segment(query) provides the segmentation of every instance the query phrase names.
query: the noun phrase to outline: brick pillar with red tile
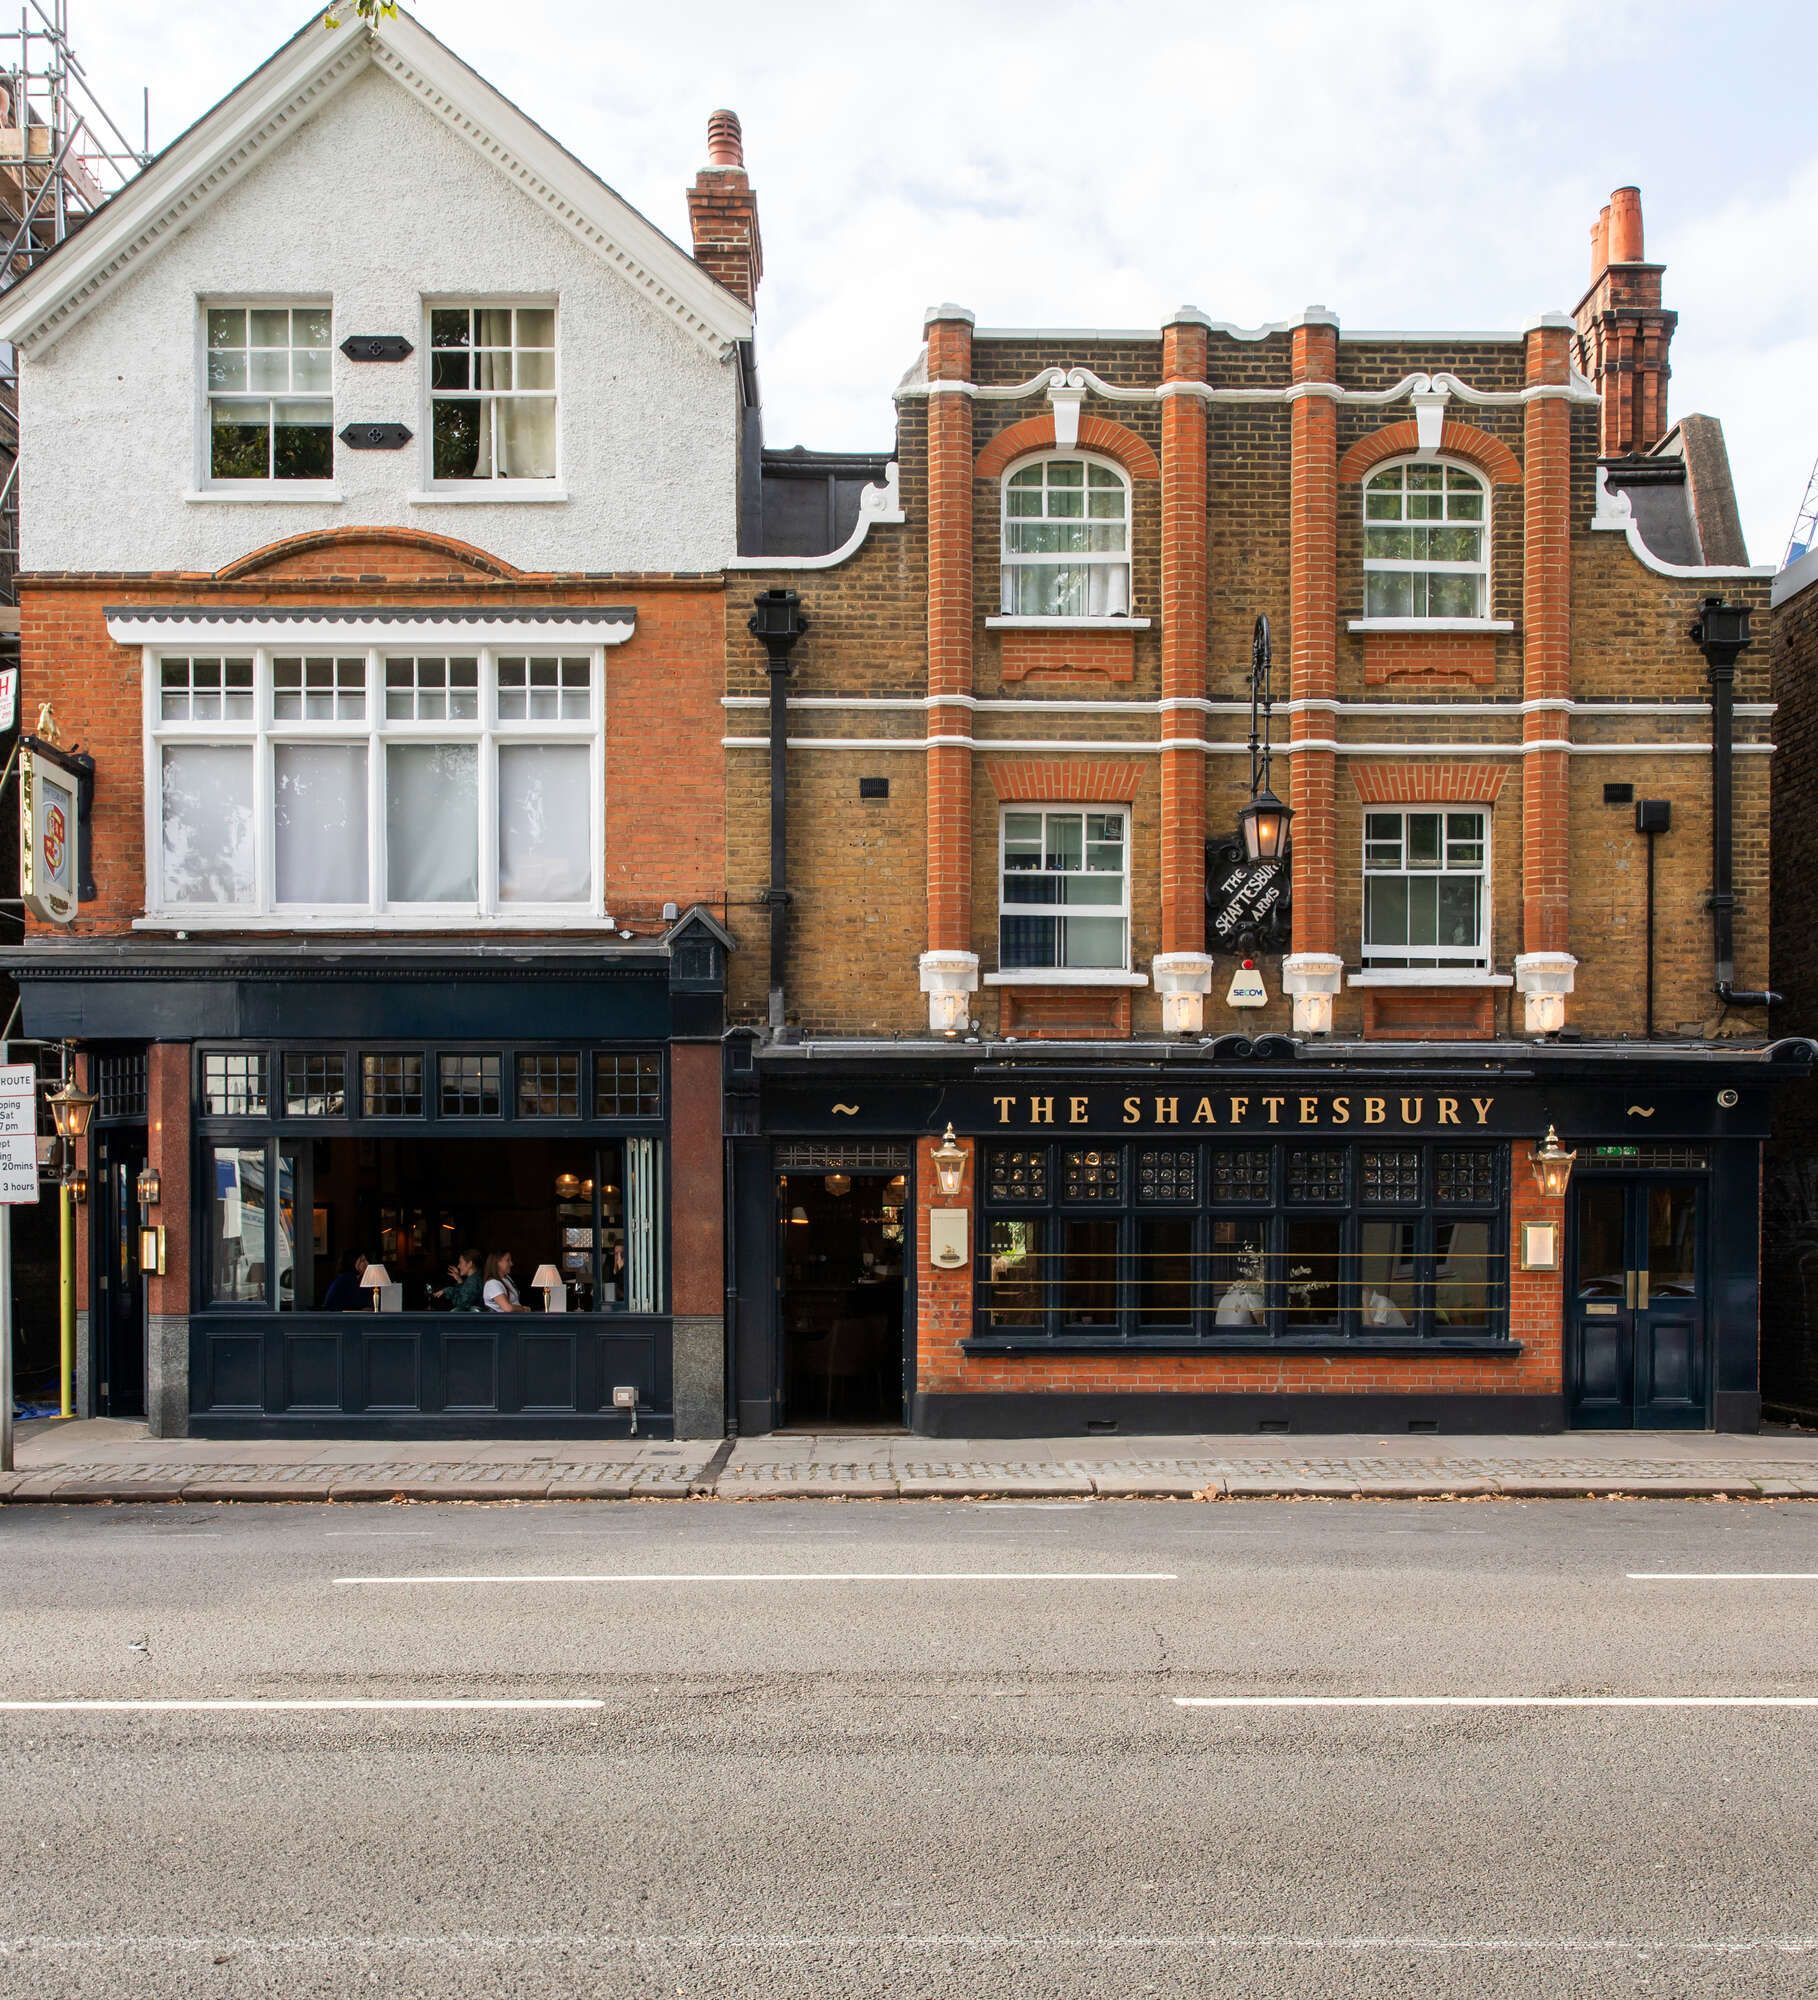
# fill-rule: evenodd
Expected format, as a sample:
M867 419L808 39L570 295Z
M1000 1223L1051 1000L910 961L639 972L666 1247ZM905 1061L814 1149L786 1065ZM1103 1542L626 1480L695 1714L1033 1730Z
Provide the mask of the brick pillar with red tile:
M1204 712L1196 705L1206 697L1208 609L1208 474L1206 401L1192 389L1208 380L1208 320L1197 309L1185 306L1163 330L1161 597L1162 737L1171 741L1160 757L1161 824L1160 835L1161 951L1151 960L1166 1030L1200 1033L1212 963L1205 950L1205 855L1207 773Z
M1570 715L1564 705L1571 695L1571 403L1562 395L1537 397L1526 405L1524 423L1523 701L1558 705L1527 709L1522 722L1527 745L1558 744L1570 736ZM1576 963L1569 955L1569 753L1563 747L1529 748L1523 758L1522 833L1523 948L1514 965L1529 1030L1539 1032L1561 1025ZM1528 386L1566 389L1570 381L1571 322L1562 315L1547 315L1526 334L1526 371Z
M1296 702L1331 703L1337 695L1337 403L1322 387L1337 380L1338 329L1336 319L1321 308L1310 308L1292 333L1292 381L1301 391L1291 403L1289 693ZM1292 756L1289 789L1292 819L1293 950L1283 967L1283 988L1294 996L1294 1027L1303 1033L1328 1030L1342 965L1338 955L1336 757L1330 749L1301 749ZM1328 707L1297 708L1289 732L1294 742L1332 737L1334 716Z
M921 960L921 989L929 995L930 1027L939 1030L963 1027L978 983L978 962L972 947L972 755L967 741L944 744L940 738L970 738L970 709L961 701L942 701L972 693L974 628L972 314L959 306L932 307L927 318L928 426L928 565L927 690L929 695L927 777L928 947Z

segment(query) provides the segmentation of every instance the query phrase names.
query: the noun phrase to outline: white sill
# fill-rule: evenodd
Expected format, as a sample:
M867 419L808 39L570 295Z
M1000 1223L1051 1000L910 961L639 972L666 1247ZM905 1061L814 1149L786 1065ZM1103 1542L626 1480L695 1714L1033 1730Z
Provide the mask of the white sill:
M1409 618L1379 617L1348 620L1347 629L1350 633L1421 634L1512 633L1515 629L1514 621L1483 618Z
M604 937L617 938L617 928L600 915L552 909L546 906L483 914L442 910L430 912L395 910L379 913L361 909L327 912L296 910L279 914L213 910L146 915L133 919L133 930L162 933L299 933L380 934L405 931L596 931Z
M1110 631L1147 630L1152 622L1149 618L1126 616L1088 616L1074 617L1023 615L995 615L986 617L985 624L987 630Z
M982 984L989 986L1077 987L1140 988L1150 984L1146 974L1108 969L1036 969L990 972L982 975Z
M298 481L250 481L241 485L213 487L184 491L180 498L187 504L272 505L296 504L341 505L344 497L334 482Z
M1514 985L1513 976L1496 974L1478 969L1456 968L1362 970L1346 974L1346 985L1351 988L1382 987L1441 987L1508 988Z
M539 481L494 480L473 482L469 487L412 491L406 494L406 503L412 506L514 504L562 504L570 498L565 488Z

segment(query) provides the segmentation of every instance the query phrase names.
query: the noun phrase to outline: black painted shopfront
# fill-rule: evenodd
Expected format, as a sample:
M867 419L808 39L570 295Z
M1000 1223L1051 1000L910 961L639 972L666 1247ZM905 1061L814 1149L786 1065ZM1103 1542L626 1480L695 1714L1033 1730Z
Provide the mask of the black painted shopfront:
M669 1433L676 1414L671 1262L672 1104L676 1049L690 1047L714 1072L722 1021L725 933L698 911L661 941L593 946L535 944L248 946L54 943L17 967L32 1030L88 1050L100 1097L93 1148L89 1333L94 1407L198 1435L553 1436ZM148 1221L186 1239L187 1313L147 1316L137 1234ZM181 1065L188 1174L175 1174L159 1126L158 1077ZM487 1309L483 1286L508 1254L510 1312ZM146 1161L164 1170L161 1206L140 1206L136 1176Z
M1810 1077L1811 1043L1687 1048L1632 1044L1318 1045L1277 1037L1172 1045L772 1042L735 1030L726 1047L737 1317L733 1343L738 1422L747 1433L817 1421L816 1386L803 1373L793 1265L826 1208L800 1199L803 1180L907 1170L896 1219L907 1247L891 1393L874 1398L863 1418L940 1436L1242 1430L1670 1428L1753 1430L1758 1423L1760 1157L1777 1087ZM962 1394L917 1365L918 1302L932 1294L915 1252L914 1208L934 1198L912 1168L915 1145L948 1125L976 1147L969 1207L972 1313L958 1350L986 1368ZM1313 1393L1302 1386L1078 1391L1096 1359L1198 1355L1276 1357L1303 1377L1327 1357L1373 1357L1369 1393ZM1577 1156L1545 1286L1524 1281L1522 1219L1534 1193L1532 1155L1550 1126ZM1470 1357L1468 1390L1434 1390L1436 1356ZM853 1297L868 1271L833 1257L826 1288ZM1523 1319L1542 1292L1564 1303L1540 1330ZM1560 1359L1536 1380L1541 1341Z

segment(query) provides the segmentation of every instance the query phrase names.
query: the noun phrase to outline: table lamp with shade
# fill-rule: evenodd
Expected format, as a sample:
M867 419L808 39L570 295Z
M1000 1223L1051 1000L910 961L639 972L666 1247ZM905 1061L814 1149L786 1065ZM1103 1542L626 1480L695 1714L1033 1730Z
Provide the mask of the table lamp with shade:
M545 1262L539 1264L532 1279L532 1289L543 1292L546 1312L566 1312L567 1288L554 1264Z
M397 1308L389 1305L386 1294L393 1287L387 1268L382 1262L372 1261L367 1264L359 1279L360 1288L371 1291L374 1312Z

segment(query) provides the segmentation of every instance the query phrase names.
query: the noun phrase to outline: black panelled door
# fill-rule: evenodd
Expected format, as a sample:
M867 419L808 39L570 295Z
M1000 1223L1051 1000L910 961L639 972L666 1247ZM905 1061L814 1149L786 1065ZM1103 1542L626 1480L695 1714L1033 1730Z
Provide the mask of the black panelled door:
M145 1416L145 1291L139 1265L137 1177L146 1160L146 1139L142 1129L104 1129L97 1138L94 1181L91 1191L95 1221L95 1285L92 1292L96 1414L134 1419Z
M1576 1427L1608 1429L1700 1429L1708 1426L1710 1367L1703 1241L1703 1191L1700 1181L1656 1176L1615 1177L1585 1176L1574 1184L1573 1264L1567 1306L1566 1389L1570 1422Z

